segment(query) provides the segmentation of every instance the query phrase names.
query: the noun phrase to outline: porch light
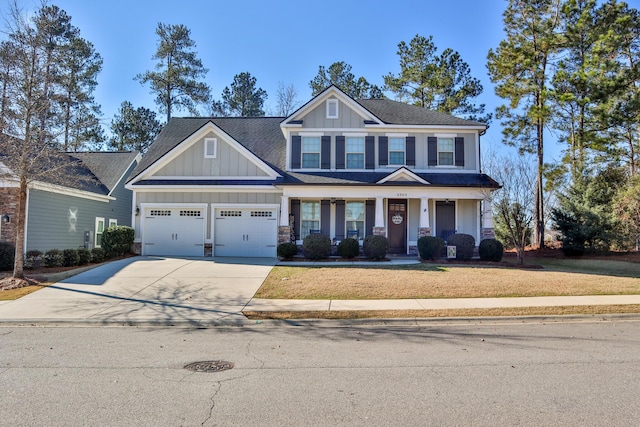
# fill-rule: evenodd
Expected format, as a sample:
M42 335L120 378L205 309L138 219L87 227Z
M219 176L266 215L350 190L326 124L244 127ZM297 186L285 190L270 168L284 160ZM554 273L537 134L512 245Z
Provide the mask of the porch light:
M140 212L140 210L139 206L136 206L135 212L135 216L139 216Z
M3 222L5 223L9 223L10 221L10 216L7 214L6 214L1 218L3 218Z

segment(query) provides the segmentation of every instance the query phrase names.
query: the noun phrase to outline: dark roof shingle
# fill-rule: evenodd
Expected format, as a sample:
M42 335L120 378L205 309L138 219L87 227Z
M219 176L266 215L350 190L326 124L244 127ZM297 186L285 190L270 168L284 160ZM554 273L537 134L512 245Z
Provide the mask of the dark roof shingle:
M433 125L456 126L487 126L479 122L463 119L449 114L426 109L421 107L387 99L364 99L362 100L356 100L359 104L380 119L386 124L411 125Z

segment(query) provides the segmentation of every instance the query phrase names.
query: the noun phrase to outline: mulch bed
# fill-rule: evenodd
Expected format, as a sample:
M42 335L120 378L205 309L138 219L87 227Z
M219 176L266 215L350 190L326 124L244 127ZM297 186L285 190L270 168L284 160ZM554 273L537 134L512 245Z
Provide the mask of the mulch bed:
M0 280L0 291L16 289L29 286L35 286L40 284L44 280L38 280L42 278L34 278L26 277L21 279L17 278L8 277Z

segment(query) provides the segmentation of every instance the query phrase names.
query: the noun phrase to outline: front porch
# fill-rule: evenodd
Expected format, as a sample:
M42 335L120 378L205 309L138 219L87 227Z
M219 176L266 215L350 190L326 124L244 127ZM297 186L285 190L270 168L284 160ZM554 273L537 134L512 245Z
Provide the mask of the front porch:
M483 238L494 237L489 203L484 203L477 193L474 198L463 198L460 189L452 189L448 193L450 197L432 192L431 197L426 196L424 189L417 194L413 191L399 191L371 194L365 188L333 191L313 194L303 194L309 191L287 192L282 196L279 222L278 243L293 242L300 246L307 235L316 233L328 236L336 246L344 238L356 238L361 244L367 235L382 235L389 239L389 254L408 255L417 255L417 240L423 236L439 236L445 240L454 233L463 233L472 235L478 244ZM482 211L484 204L487 212Z

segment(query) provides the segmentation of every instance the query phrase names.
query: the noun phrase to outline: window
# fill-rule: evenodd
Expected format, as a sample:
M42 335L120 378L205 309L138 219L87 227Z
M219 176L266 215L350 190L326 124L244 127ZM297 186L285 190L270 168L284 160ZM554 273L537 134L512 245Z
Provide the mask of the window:
M205 152L204 157L207 158L216 158L217 144L217 138L205 138L204 143L205 148Z
M454 166L454 138L446 137L448 138L438 138L438 165Z
M108 228L113 227L118 225L118 223L117 219L109 219L108 224Z
M303 201L301 204L301 229L300 236L303 240L307 235L311 234L311 230L320 230L320 202L316 201L311 202L307 202Z
M346 137L346 169L364 169L365 166L364 162L365 156L365 142L364 137Z
M336 99L330 99L326 101L326 118L329 119L337 119L339 116L338 100Z
M302 140L301 148L302 154L302 168L320 168L321 138L319 137L304 137L303 135Z
M346 224L347 236L352 236L357 229L357 235L359 239L363 239L365 236L365 202L347 202L345 211L346 215Z
M95 239L94 246L99 248L100 246L101 248L102 239L102 235L104 231L105 221L105 219L100 217L96 217L95 230Z
M389 165L405 165L405 138L401 137L390 137L388 141L389 147Z

